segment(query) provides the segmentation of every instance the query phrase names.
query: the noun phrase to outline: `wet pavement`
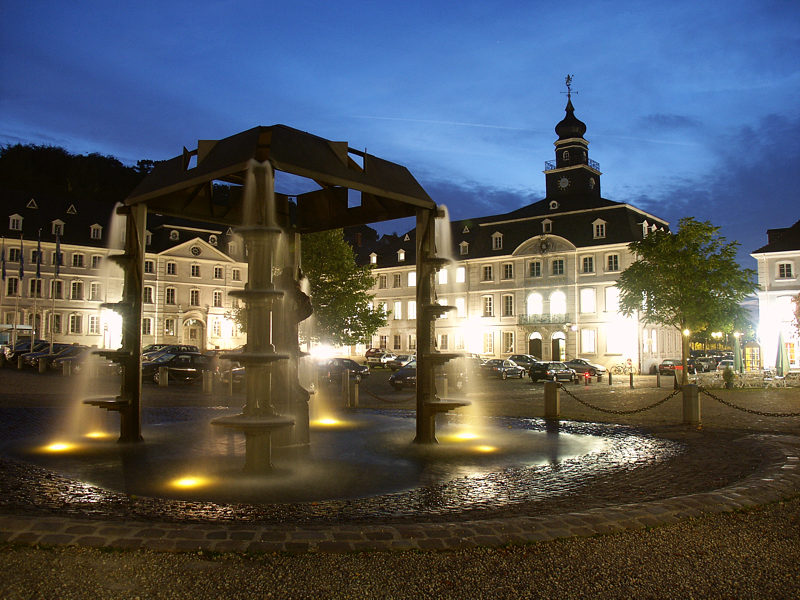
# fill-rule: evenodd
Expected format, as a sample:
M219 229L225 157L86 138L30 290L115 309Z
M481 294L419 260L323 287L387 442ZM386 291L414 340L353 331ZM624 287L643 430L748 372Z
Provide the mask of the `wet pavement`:
M493 546L667 524L693 515L734 510L796 495L800 490L800 438L754 427L699 429L659 422L652 426L565 422L554 428L535 416L491 417L493 452L469 452L452 445L421 449L408 442L413 436L413 420L408 412L375 406L346 414L358 426L334 432L319 432L310 456L301 461L303 468L276 452L279 481L256 485L239 477L241 442L228 435L206 432L211 416L236 409L213 405L218 398L195 400L184 390L156 394L143 411L146 442L130 449L106 440L74 455L35 452L68 417L63 394L38 388L49 382L27 378L30 385L0 392L0 439L4 440L0 465L0 540L28 544L66 544L168 550L255 551L350 551L372 549L436 549ZM220 485L183 491L163 485L185 469L184 455L206 457L204 466L225 477ZM530 406L515 406L504 412L531 412ZM17 383L28 374L13 374Z

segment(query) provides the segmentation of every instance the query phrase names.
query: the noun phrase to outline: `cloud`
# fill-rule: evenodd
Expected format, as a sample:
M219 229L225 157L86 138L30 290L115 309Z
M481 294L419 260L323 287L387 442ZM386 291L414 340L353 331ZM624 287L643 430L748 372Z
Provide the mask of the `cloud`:
M696 118L683 115L673 114L655 113L640 117L637 122L637 127L654 131L679 131L689 129L695 129L701 127L702 123Z

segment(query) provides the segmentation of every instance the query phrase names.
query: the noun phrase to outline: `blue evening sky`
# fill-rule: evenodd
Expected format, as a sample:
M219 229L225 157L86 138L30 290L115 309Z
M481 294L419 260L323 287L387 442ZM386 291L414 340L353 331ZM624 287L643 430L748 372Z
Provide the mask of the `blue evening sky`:
M509 211L544 197L544 161L553 159L554 125L564 116L564 75L574 74L576 116L586 123L591 158L601 163L603 197L629 203L676 223L687 215L721 226L723 236L742 242L741 263L756 266L747 253L766 243L766 229L789 226L800 218L800 116L800 2L749 0L644 2L463 1L225 1L55 2L4 0L0 30L0 144L25 143L58 145L76 153L100 152L127 162L173 157L200 139L223 138L254 126L281 123L350 145L407 166L436 202L446 204L455 219ZM381 225L380 231L406 231L408 221ZM285 193L299 192L297 181L287 181Z

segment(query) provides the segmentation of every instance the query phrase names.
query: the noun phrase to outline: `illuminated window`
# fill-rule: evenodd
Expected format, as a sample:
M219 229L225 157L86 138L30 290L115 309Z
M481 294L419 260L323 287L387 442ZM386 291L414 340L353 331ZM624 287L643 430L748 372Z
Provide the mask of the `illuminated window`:
M484 333L483 338L483 354L493 354L494 352L493 336L493 332L489 331Z
M100 332L100 318L96 315L90 315L88 322L88 333L92 335L98 335Z
M469 243L464 241L459 244L460 255L464 256L468 254L469 250Z
M441 285L446 285L448 281L448 273L447 269L443 268L438 273L438 283Z
M398 262L404 262L406 254L404 250L403 251L402 249L397 251L397 258Z
M90 227L90 238L96 240L102 239L102 228L99 224L95 224Z
M409 301L408 304L408 319L416 319L416 301Z
M618 288L614 287L607 287L605 290L605 308L606 312L618 312L619 308L619 292Z
M464 283L465 281L465 277L466 271L465 267L458 267L456 270L456 282L459 283Z
M596 292L594 288L582 288L580 291L580 307L581 313L592 313L596 312Z
M543 312L543 298L541 294L537 293L533 293L528 296L527 301L527 315L541 315Z
M493 296L487 295L482 297L482 304L483 310L482 317L490 317L494 316L493 309Z
M402 318L402 302L398 301L395 301L394 304L393 315L394 320L398 320Z
M415 287L416 285L416 273L415 271L411 271L408 275L408 286L411 287Z
M581 329L581 352L587 354L592 354L596 353L596 334L595 330L591 329Z
M500 233L494 233L492 236L492 250L499 250L503 248L503 235Z
M101 293L101 284L98 282L90 282L90 288L89 301L98 301L102 300Z
M514 332L503 332L502 336L503 338L503 353L514 353Z
M466 301L464 297L459 297L455 299L456 313L457 317L462 318L466 316Z
M566 295L560 291L556 291L551 294L550 299L550 314L556 314L561 315L566 314Z

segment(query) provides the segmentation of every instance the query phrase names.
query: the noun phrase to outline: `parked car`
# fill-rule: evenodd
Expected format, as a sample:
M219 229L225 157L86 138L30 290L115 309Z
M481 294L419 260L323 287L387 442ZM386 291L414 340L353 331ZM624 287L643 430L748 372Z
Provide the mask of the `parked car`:
M525 375L526 369L518 365L514 361L507 359L493 359L486 364L489 365L487 375L491 376L495 376L505 380L510 377L522 379Z
M682 363L681 359L665 359L658 365L658 371L660 375L675 375L675 370L682 370Z
M73 346L72 344L64 343L54 343L51 345L49 344L44 348L36 352L30 352L18 355L22 357L24 367L33 368L38 368L39 362L41 358L49 356L53 357L58 355L63 351Z
M333 358L326 361L322 364L322 369L321 374L330 384L342 381L342 373L347 369L350 373L350 378L359 381L370 374L369 367L358 363L351 359L343 358Z
M697 370L701 372L708 372L716 370L717 366L717 361L712 357L698 357L694 359Z
M172 354L189 352L190 353L199 353L199 348L194 345L167 345L155 350L142 354L142 361L150 361L163 354L168 353Z
M92 353L94 349L86 346L79 346L78 348L69 352L63 352L60 356L53 358L50 364L50 369L62 371L65 363L71 363L71 373L76 374L81 371L86 364L91 360L95 360L110 367L114 364Z
M385 368L388 362L396 357L392 352L381 351L381 352L371 354L366 357L366 362L368 366Z
M170 345L165 343L161 343L159 344L148 344L142 348L142 354L145 354L158 351Z
M592 377L598 377L599 380L607 371L605 367L601 365L587 361L586 359L578 358L574 358L564 362L564 364L575 371L578 375L583 376L587 373Z
M577 373L563 362L551 361L538 362L532 366L529 372L529 376L533 382L540 380L563 381L577 381L578 377Z
M407 363L411 360L415 359L415 355L409 355L406 354L402 355L396 355L393 359L386 361L386 366L393 371L395 371Z
M13 346L6 346L4 349L4 356L6 361L16 367L18 356L31 352L37 352L49 347L50 342L42 340L34 340L33 342L29 339L24 341L19 341Z
M368 359L376 355L382 354L385 353L385 350L378 348L370 348L366 351L365 356L365 358Z
M529 369L532 364L538 362L536 358L530 355L526 354L515 354L508 357L508 359L527 370Z
M389 377L389 384L398 391L404 388L416 388L417 378L417 366L415 358L404 365ZM453 366L445 368L448 378L448 385L452 385L452 389L459 391L463 390L469 378L468 372L459 370L458 364L454 364Z
M142 363L142 379L149 379L158 384L160 377L159 371L160 367L167 367L169 381L181 381L191 383L201 379L203 372L209 369L209 359L199 352L163 352L153 359Z
M731 359L723 359L718 363L717 368L718 371L724 371L724 369L729 368L732 370L734 369L734 361Z

